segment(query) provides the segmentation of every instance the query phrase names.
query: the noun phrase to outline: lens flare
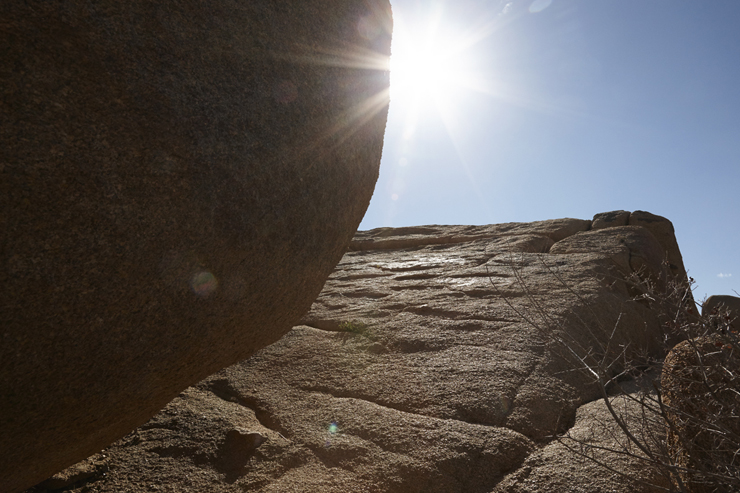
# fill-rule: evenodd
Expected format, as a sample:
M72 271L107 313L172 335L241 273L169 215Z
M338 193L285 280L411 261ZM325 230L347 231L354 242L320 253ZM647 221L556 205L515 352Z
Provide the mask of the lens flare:
M552 4L552 0L535 0L528 9L530 13L538 13L544 10Z
M218 282L215 276L210 271L202 271L193 275L190 282L191 288L195 294L201 297L206 297L213 293L218 288Z

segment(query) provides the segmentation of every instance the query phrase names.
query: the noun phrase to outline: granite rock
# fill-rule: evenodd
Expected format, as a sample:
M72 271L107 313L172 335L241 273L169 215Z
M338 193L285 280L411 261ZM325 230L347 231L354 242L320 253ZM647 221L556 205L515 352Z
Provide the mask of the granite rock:
M626 226L629 222L630 212L621 210L613 211L596 214L593 218L591 228L593 230L601 229L618 226Z
M600 399L583 405L578 409L575 423L565 436L560 437L531 454L521 466L497 484L492 493L650 493L670 489L670 479L660 468L652 467L636 447L625 447L625 437L615 425L604 400ZM657 436L663 436L663 429L657 416L651 413L645 416L645 407L640 404L641 394L636 393L610 397L610 403L640 441L649 443ZM625 454L624 450L630 450L633 454ZM596 462L609 466L609 470Z
M614 346L663 357L661 319L649 306L631 300L632 294L620 278L634 272L666 272L662 245L646 228L629 225L590 231L591 221L560 219L547 221L479 226L429 226L359 231L307 315L284 338L247 359L217 373L184 392L149 423L105 451L111 459L111 473L88 483L90 491L110 493L117 491L145 492L147 484L165 484L174 491L257 492L444 492L633 491L634 483L620 482L589 461L582 461L552 440L555 434L568 432L582 438L606 418L602 395L589 375L573 370L572 361L545 333L552 330L572 342L583 357L597 357L610 339ZM222 463L227 434L237 427L268 438L237 469L224 469ZM640 461L625 460L618 464L620 470L661 482L639 467ZM613 437L603 426L594 436L595 444L609 446Z
M728 332L724 333L713 333L682 342L676 345L666 357L661 378L661 384L668 426L667 435L668 452L676 465L682 469L680 473L682 482L688 493L732 492L740 489L740 467L737 463L737 455L740 448L740 419L737 414L740 407L740 397L737 390L740 386L740 346L737 333Z
M666 262L675 281L685 283L688 279L676 238L673 224L667 218L643 211L637 211L631 212L620 210L596 214L592 221L591 230L597 230L619 226L639 226L648 230L657 240L661 248L661 255Z
M390 7L387 0L310 0L291 2L216 0L56 2L7 0L0 3L0 235L3 326L0 353L0 492L18 491L87 456L142 424L187 386L279 339L307 310L348 245L368 205L378 173L388 102L387 60L390 48Z
M686 271L677 241L673 224L667 218L644 211L635 211L630 214L628 224L632 226L642 226L651 232L662 246L664 253L664 258L667 262L672 274L676 281L683 283L687 281Z
M702 316L722 316L722 322L727 324L731 330L740 331L740 297L728 295L712 295L706 299L702 306Z

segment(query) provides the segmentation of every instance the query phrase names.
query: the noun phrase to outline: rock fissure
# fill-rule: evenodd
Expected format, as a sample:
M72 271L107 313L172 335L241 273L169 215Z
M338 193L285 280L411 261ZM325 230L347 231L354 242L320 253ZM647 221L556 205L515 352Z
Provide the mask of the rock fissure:
M235 403L252 411L259 422L264 428L277 432L280 436L284 437L285 430L281 428L274 418L259 403L258 399L253 397L248 396L234 388L228 380L224 379L209 380L205 386L213 395L224 401Z
M637 351L654 351L652 339L663 335L658 318L645 304L630 303L631 293L617 278L641 268L666 276L663 259L672 246L668 221L653 215L619 213L586 221L571 219L484 226L431 226L358 232L354 242L365 250L348 251L301 322L282 339L199 384L204 401L242 416L238 419L202 412L203 422L170 417L166 429L148 428L139 441L110 452L138 467L136 452L162 446L170 467L194 467L179 451L193 446L174 432L191 433L196 424L210 430L202 436L220 437L242 419L267 439L224 477L223 466L198 465L202 478L195 488L237 493L242 490L290 492L466 493L643 492L637 484L606 478L601 469L569 451L554 435L567 433L608 445L614 434L597 428L608 422L600 393L588 376L577 370L548 332L574 343L575 350L593 356L609 344ZM620 456L608 457L612 467L641 474L639 466ZM99 493L117 492L113 478ZM222 442L209 437L211 449ZM173 401L173 410L186 404Z

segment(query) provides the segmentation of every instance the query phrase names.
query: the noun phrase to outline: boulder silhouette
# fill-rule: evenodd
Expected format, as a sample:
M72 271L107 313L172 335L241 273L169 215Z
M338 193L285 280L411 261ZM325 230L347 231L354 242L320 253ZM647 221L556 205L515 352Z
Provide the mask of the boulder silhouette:
M141 425L186 387L279 339L310 306L347 247L369 203L377 177L387 112L391 20L388 0L306 0L291 2L216 0L58 2L8 0L0 4L0 143L0 281L3 285L0 366L0 492L17 492L84 458Z

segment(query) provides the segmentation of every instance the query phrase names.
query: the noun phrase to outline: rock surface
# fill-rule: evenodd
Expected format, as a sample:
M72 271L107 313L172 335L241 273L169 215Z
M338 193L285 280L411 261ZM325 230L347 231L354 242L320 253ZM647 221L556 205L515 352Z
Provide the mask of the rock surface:
M716 316L722 316L723 322L727 323L732 330L740 331L740 297L725 295L714 295L707 298L702 306L702 315L707 316L713 315Z
M588 376L574 371L545 333L549 329L580 343L579 349L598 355L607 340L656 353L662 334L658 316L642 304L630 301L629 289L618 280L636 268L666 275L665 246L646 228L630 225L594 230L590 220L562 219L548 221L480 226L433 226L359 231L307 316L280 341L188 389L151 421L104 452L111 458L107 474L87 483L88 492L158 491L271 492L542 492L546 491L633 492L636 485L570 453L551 438L569 429L576 436L593 436L593 443L608 446L614 439L608 428L593 430L606 416L601 395ZM259 434L267 439L257 447L249 447L235 467L225 467L229 436ZM661 483L638 462L610 455L609 462L621 472Z
M3 327L0 350L0 493L20 490L85 457L138 427L189 385L279 339L305 313L347 247L367 207L378 173L387 108L390 7L387 0L308 0L292 2L217 0L56 2L7 0L0 3L0 236Z
M647 468L640 457L645 457L634 447L629 448L635 456L624 456L626 439L616 427L603 399L585 404L578 409L574 426L569 430L567 437L553 441L529 456L521 466L497 485L492 493L577 493L610 492L652 493L670 488L670 479L655 468ZM664 431L653 423L645 424L644 408L637 402L639 395L633 394L635 401L623 396L611 397L611 404L642 441L650 441L655 434ZM612 470L595 466L594 461L600 461ZM584 454L574 453L574 449Z
M732 492L740 489L740 466L737 462L737 455L740 448L740 397L740 344L737 333L728 330L724 334L716 333L685 341L675 346L665 359L661 381L664 403L668 410L667 415L670 426L667 439L669 453L678 466L685 469L680 475L688 493Z

